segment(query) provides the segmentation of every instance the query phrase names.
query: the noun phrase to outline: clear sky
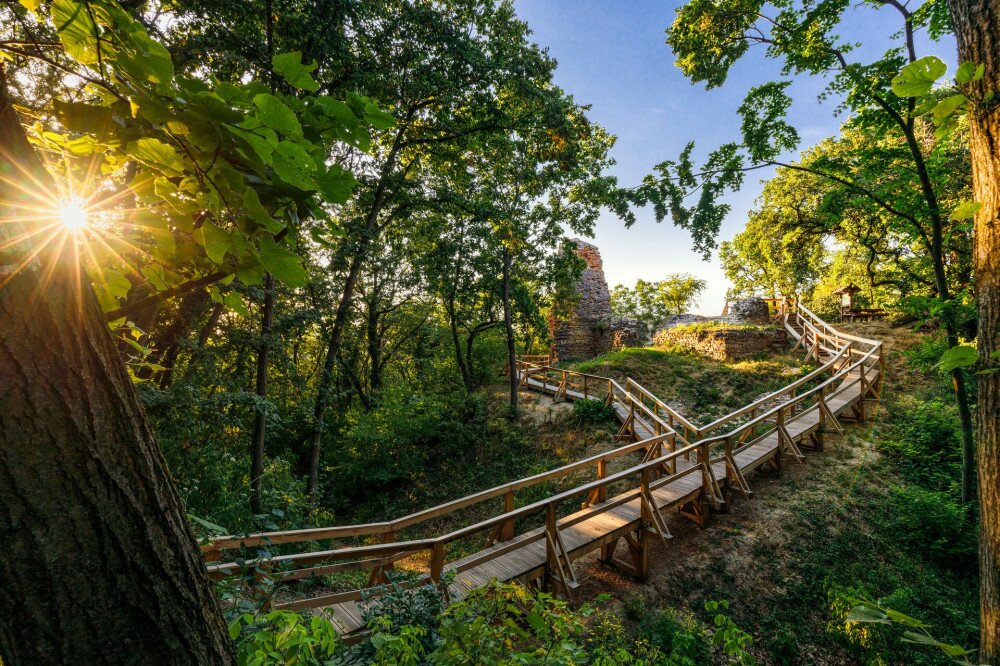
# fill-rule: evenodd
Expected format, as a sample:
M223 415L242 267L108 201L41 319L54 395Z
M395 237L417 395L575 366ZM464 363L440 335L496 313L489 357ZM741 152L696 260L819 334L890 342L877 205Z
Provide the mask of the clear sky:
M548 49L557 62L556 83L575 97L578 103L593 105L589 116L619 138L612 154L618 163L613 170L623 185L635 184L659 161L676 158L688 141L696 141L696 155L702 156L721 143L739 139L740 118L736 111L749 87L780 77L778 63L753 50L733 69L725 86L711 91L690 83L675 66L664 33L682 3L647 0L514 0L519 15L533 29L535 42ZM709 286L694 312L719 314L728 285L716 256L708 263L691 250L689 232L674 227L669 221L657 225L650 210L640 212L638 222L629 230L614 216L605 212L596 226L595 241L601 252L609 285L634 283L637 278L656 280L669 273L688 272L706 280ZM816 99L826 82L800 77L789 90L795 102L789 117L800 133L803 149L837 132L841 119L834 115L835 100L820 102ZM890 36L902 27L899 16L889 9L858 8L851 10L839 34L863 45L850 55L854 61L869 61L892 47ZM720 241L732 238L745 225L746 215L771 172L759 171L748 174L741 191L726 198L733 208L722 227ZM954 42L928 43L923 39L918 55L936 54L950 64L954 62Z

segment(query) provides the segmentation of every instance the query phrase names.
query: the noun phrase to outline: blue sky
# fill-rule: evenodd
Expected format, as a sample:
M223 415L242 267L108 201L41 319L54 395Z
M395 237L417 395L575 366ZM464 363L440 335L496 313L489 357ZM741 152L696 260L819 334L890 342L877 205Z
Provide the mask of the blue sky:
M708 91L687 81L676 67L664 33L682 3L645 0L515 0L516 12L532 27L534 40L559 62L555 80L580 103L593 105L589 116L619 138L612 154L617 162L614 172L623 184L635 184L658 162L676 157L688 141L694 140L698 156L722 143L739 139L739 117L736 111L749 87L780 77L779 64L752 50L732 71L725 87ZM708 287L695 311L705 314L719 314L728 285L716 256L707 263L692 251L689 234L667 222L657 224L650 211L642 211L636 224L628 230L615 216L605 213L597 224L594 240L601 251L609 284L634 283L637 278L656 280L669 273L689 272L707 281ZM835 100L820 103L816 98L826 84L822 80L799 78L790 91L795 102L789 117L800 133L802 149L837 132L841 120L834 115ZM863 45L851 55L854 60L869 61L893 45L889 39L901 26L898 15L890 9L852 8L839 34ZM770 172L758 171L748 175L741 191L726 197L733 209L723 225L720 240L731 239L745 224L746 216ZM919 55L935 54L952 64L954 60L954 42L927 43L923 39Z

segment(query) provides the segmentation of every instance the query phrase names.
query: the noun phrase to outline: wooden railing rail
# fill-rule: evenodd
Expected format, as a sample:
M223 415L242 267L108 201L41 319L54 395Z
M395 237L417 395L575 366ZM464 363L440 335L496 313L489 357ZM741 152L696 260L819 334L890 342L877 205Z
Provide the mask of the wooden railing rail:
M828 372L836 372L836 367L848 353L848 346L844 345L829 361L795 381L744 406L705 425L698 429L699 436L703 436L736 419L756 411L765 405L785 395L794 393L801 387Z
M886 363L881 342L841 333L800 304L783 298L780 304L783 323L798 339L808 356L826 359L823 365L791 383L700 428L629 377L623 386L611 378L552 367L548 356L536 355L518 358L515 369L523 383L529 380L562 398L593 397L614 406L624 424L618 433L638 440L541 473L504 484L388 521L356 525L268 532L214 538L203 547L210 575L216 578L248 572L282 582L316 576L364 570L371 572L366 587L277 604L289 611L362 600L396 563L405 560L423 582L441 583L446 570L465 572L533 542L545 541L545 575L569 590L576 585L571 555L561 537L564 530L621 505L640 500L639 525L664 539L670 536L653 494L656 490L689 475L700 474L697 501L719 508L725 500L713 466L724 463L726 487L750 496L750 490L735 457L759 441L776 433L778 445L773 454L778 464L785 453L801 459L802 454L788 428L797 415L815 408L820 416L809 427L843 430L828 401L853 388L855 416L863 419L866 400L879 396ZM502 496L503 510L486 518L432 538L397 541L402 530ZM336 546L321 550L220 561L223 553L255 546L322 542L348 538L379 539L383 542ZM596 478L581 482L574 478L572 487L521 507L516 507L515 492L544 482L562 478L593 467ZM447 564L447 546L486 532L489 549L456 565ZM609 462L641 451L641 461L623 470L609 474ZM585 498L577 514L559 519L559 509L565 502L581 496ZM628 481L633 484L609 500L608 489ZM709 435L747 415L749 419L721 434ZM531 527L524 519L544 513L543 525ZM655 435L645 439L637 437L639 421ZM706 514L693 503L689 509L700 522ZM808 389L800 389L829 373L829 377ZM528 531L513 539L517 525Z
M638 400L651 402L656 410L663 410L667 415L667 424L674 429L678 423L683 429L683 439L689 442L694 441L700 434L700 429L692 423L685 417L660 399L633 379L627 378L625 387L625 391L636 396Z
M439 583L445 563L443 559L447 544L472 536L542 511L552 515L561 503L581 495L590 495L611 485L634 476L641 476L639 489L629 492L632 499L644 489L653 490L700 468L693 467L650 482L648 473L659 470L679 457L698 450L699 460L708 460L708 444L693 444L643 462L616 473L582 484L522 507L513 509L435 538L370 545L353 546L298 554L259 557L236 561L208 565L210 576L221 577L252 570L269 571L268 575L277 580L292 580L308 576L375 568L427 551L430 555L430 579ZM360 600L364 590L358 589L280 605L289 610ZM661 436L620 448L633 450L653 444ZM557 531L579 522L585 518L555 523ZM502 546L483 561L494 558L506 550ZM520 539L511 548L522 547L527 541ZM301 569L286 570L303 565L322 565ZM465 570L475 565L466 563L456 571ZM614 500L614 507L626 501L619 497ZM594 512L602 512L611 507L594 507ZM545 537L537 535L529 538L528 542ZM336 566L327 563L352 560ZM558 534L549 534L558 542Z
M204 552L229 550L266 545L304 543L350 537L396 533L408 527L532 486L568 475L591 466L596 467L634 452L644 451L660 443L671 443L672 431L648 439L631 443L528 477L496 486L492 488L413 513L391 521L345 526L264 532L241 536L214 537L202 548Z
M734 429L726 433L700 440L699 443L710 443L724 442L730 438L739 436L742 432L772 419L779 420L784 413L807 401L811 398L822 395L825 400L826 392L835 387L834 394L845 390L860 382L864 383L867 379L867 374L874 366L868 365L868 361L880 347L876 347L868 352L863 358L844 368L828 379L810 390L806 391L738 426ZM854 370L859 370L859 378L846 382L842 381ZM770 430L759 436L765 436L774 430ZM862 398L867 397L862 394Z

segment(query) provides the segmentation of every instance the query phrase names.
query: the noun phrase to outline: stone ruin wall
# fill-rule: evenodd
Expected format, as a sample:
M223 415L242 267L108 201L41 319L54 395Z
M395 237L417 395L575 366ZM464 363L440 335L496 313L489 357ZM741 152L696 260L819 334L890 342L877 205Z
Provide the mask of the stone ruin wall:
M549 329L555 361L575 360L595 357L608 351L628 346L640 346L646 343L646 332L643 324L635 320L613 317L611 308L610 293L603 269L603 263L598 247L574 238L575 253L587 263L578 284L579 300L567 318L549 317Z
M777 328L725 329L713 329L697 331L686 330L682 327L678 329L663 329L657 332L653 339L654 346L677 346L692 350L699 354L722 361L734 361L771 353L784 349L787 343L785 331Z

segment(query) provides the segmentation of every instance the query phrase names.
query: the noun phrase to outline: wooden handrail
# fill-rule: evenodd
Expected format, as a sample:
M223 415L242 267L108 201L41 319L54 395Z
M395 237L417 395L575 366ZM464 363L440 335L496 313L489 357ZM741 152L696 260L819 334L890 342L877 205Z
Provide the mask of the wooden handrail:
M345 526L264 532L243 536L214 537L203 547L203 551L225 550L263 545L297 543L326 540L346 537L382 534L391 531L399 531L405 528L503 495L508 492L515 491L570 474L594 465L601 461L610 461L668 440L673 430L657 436L625 445L528 477L507 483L407 515L391 521Z
M809 409L820 409L820 427L828 416L840 428L825 401L861 383L860 400L877 391L868 375L874 369L880 380L885 364L881 342L841 333L798 303L787 309L782 305L785 326L806 345L806 352L820 358L820 352L832 355L822 366L789 384L700 428L632 379L626 379L624 388L612 378L547 366L549 357L538 356L518 358L515 369L523 378L536 377L545 388L551 384L556 396L566 397L574 382L582 382L583 395L600 397L629 411L626 421L641 418L658 433L654 436L389 521L356 525L267 532L244 536L216 537L202 549L217 561L221 551L266 544L288 544L380 535L384 542L208 564L209 573L217 578L260 567L271 572L274 579L284 581L371 568L370 588L385 568L426 551L429 555L429 571L420 580L441 583L448 544L494 528L488 542L511 540L450 568L456 572L466 571L532 542L546 540L546 563L564 583L575 583L570 556L559 532L637 498L642 503L641 518L662 538L669 535L650 492L688 475L701 474L702 500L717 508L722 502L722 490L711 466L725 462L727 478L750 493L734 456L768 435L777 431L779 464L782 447L802 457L785 425L808 401L816 400ZM488 518L427 540L395 541L397 531L502 496L505 510ZM553 479L564 477L595 465L597 478L515 509L513 492ZM365 593L362 589L336 593L280 604L285 609L303 608L362 600ZM514 521L544 511L545 527L512 540ZM607 462L643 450L647 453L639 463L609 476ZM556 510L562 502L586 494L583 511L559 521ZM638 475L638 486L607 499L608 487ZM752 418L721 435L704 436L749 413ZM679 470L676 461L682 457L690 461L690 453L697 452L697 462ZM829 372L830 377L800 394L797 389ZM785 395L788 399L762 413L756 412L766 404ZM774 426L758 436L757 426L772 421ZM793 315L801 334L788 322ZM677 433L675 425L683 426L684 434ZM713 449L721 442L724 450Z

